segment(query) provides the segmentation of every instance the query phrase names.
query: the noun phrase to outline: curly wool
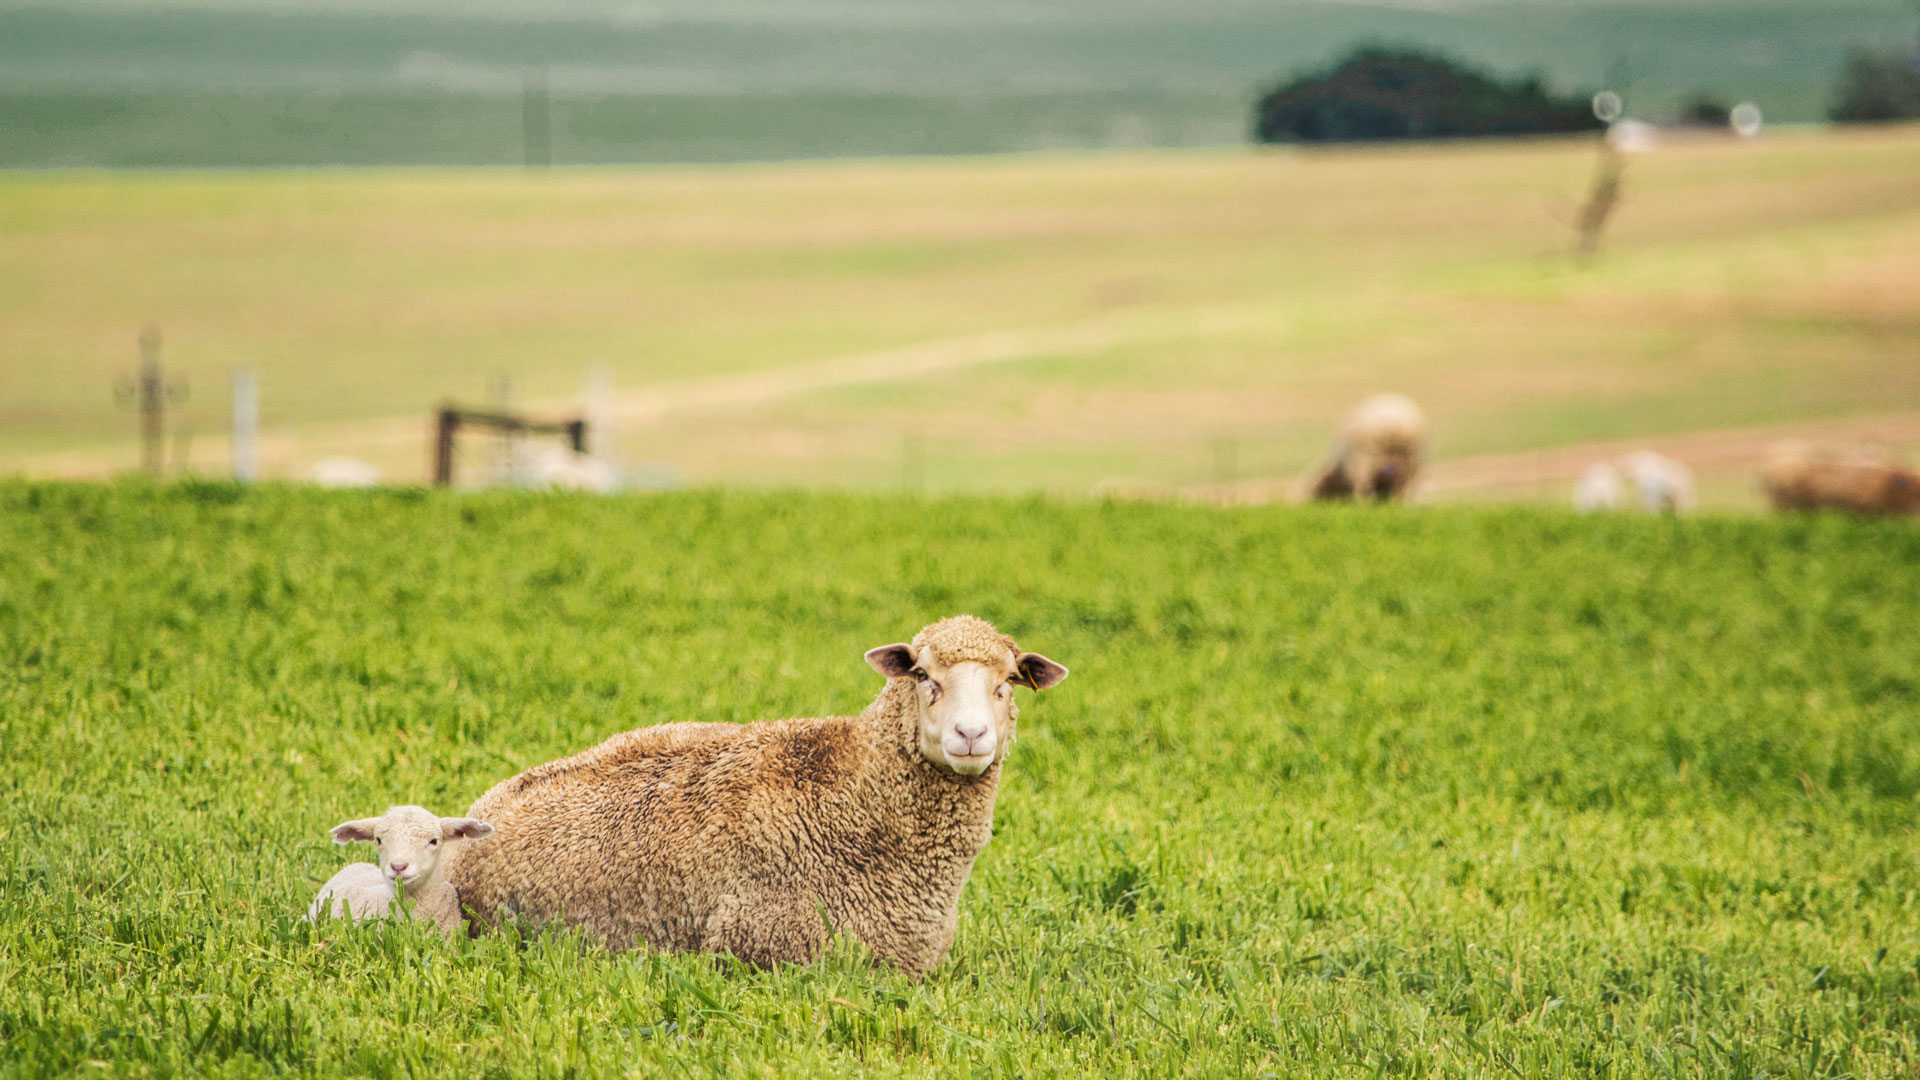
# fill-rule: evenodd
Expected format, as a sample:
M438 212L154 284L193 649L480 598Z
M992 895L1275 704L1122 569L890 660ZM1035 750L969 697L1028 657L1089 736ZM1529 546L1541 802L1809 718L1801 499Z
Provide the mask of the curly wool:
M970 615L958 615L935 623L921 630L909 644L917 657L923 650L929 653L936 664L945 667L968 661L992 664L1004 662L1019 655L1019 649L1011 637L1001 633L986 621Z

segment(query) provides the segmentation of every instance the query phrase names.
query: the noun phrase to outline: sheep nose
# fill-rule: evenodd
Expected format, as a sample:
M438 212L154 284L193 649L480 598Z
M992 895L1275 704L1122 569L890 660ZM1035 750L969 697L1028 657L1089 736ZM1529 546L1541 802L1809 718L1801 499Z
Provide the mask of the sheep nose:
M405 862L394 862L389 864L391 870L396 874L402 873L408 868L409 864Z
M954 733L971 745L987 734L988 728L983 724L956 724Z

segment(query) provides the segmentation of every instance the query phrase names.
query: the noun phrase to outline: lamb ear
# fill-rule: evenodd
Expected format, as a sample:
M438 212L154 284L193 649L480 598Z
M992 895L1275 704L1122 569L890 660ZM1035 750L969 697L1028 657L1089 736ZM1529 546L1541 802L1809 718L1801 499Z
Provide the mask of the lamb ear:
M479 839L489 836L494 832L494 828L490 823L472 818L441 818L442 839Z
M336 826L330 832L335 845L344 845L357 841L374 841L374 831L380 819L376 818L370 818L349 821Z
M875 671L889 678L906 676L911 672L915 665L911 646L905 643L898 643L871 649L865 655L866 661Z
M1044 690L1062 681L1069 673L1067 668L1038 653L1025 653L1020 655L1017 661L1018 672L1015 681L1037 690Z

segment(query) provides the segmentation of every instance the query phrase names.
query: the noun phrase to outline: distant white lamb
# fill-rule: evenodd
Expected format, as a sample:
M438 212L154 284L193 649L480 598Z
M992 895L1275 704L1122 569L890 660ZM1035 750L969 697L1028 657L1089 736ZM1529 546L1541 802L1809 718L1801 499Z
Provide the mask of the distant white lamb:
M1595 462L1583 471L1575 487L1573 502L1575 509L1583 513L1617 509L1621 501L1621 478L1618 470L1604 462Z
M442 818L417 805L392 806L383 816L344 822L330 830L335 843L341 845L357 841L376 843L378 863L354 863L343 868L321 887L307 914L308 921L317 920L324 905L334 918L378 919L387 917L398 894L396 883L406 889L415 919L433 922L450 938L463 920L456 888L440 874L445 854L458 843L485 838L494 832L491 824L471 818Z
M1650 451L1637 451L1622 460L1622 470L1638 494L1641 508L1650 513L1685 513L1693 510L1695 499L1693 474L1686 466L1675 460Z

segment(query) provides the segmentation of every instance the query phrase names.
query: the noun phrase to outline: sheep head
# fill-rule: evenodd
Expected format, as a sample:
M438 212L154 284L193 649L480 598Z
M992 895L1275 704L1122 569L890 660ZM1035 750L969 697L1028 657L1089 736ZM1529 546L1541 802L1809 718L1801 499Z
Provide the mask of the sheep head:
M494 832L490 823L469 818L442 818L419 806L396 806L380 817L349 821L334 827L331 832L334 843L342 845L357 841L375 843L377 850L376 864L389 881L411 886L435 878L447 841L466 838L482 838Z
M999 633L989 623L971 616L958 616L927 626L910 642L883 646L866 652L867 663L888 679L911 680L910 711L916 721L918 750L929 763L960 776L978 776L1000 760L1013 740L1017 715L1012 688L1020 684L1040 691L1067 677L1068 669L1039 654L1021 652L1010 637Z

